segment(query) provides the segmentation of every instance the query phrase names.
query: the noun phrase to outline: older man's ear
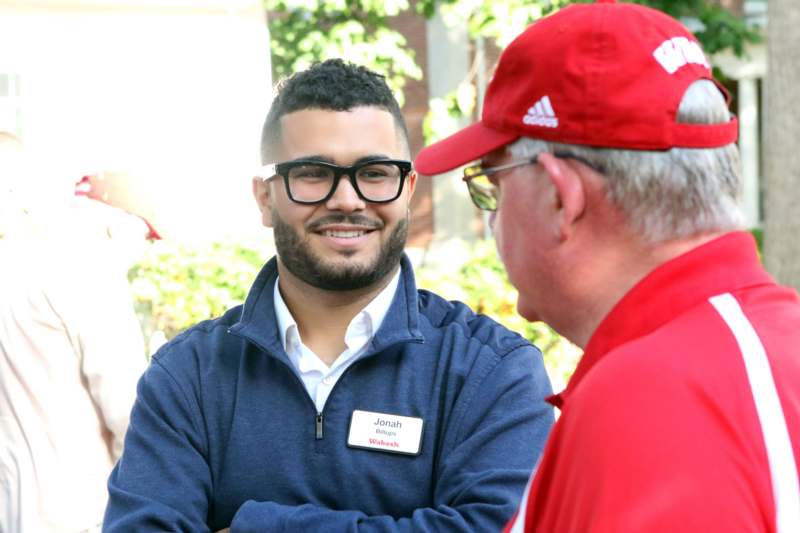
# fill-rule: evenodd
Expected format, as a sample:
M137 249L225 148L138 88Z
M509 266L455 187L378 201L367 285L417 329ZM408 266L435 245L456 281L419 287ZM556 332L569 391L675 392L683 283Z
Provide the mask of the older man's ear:
M538 161L545 170L554 190L554 205L552 206L556 213L554 220L556 233L560 241L565 241L571 234L575 224L582 216L586 207L586 196L583 179L579 171L571 165L574 161L558 157L550 153L543 153L538 156Z

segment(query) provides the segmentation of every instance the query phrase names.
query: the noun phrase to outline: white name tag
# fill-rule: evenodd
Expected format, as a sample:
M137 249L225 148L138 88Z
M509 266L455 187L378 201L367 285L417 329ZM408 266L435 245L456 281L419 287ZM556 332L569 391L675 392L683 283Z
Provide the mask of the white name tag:
M421 441L423 426L423 419L419 418L358 410L354 410L351 417L349 433L347 443L349 447L383 451L411 455L418 455L421 450Z

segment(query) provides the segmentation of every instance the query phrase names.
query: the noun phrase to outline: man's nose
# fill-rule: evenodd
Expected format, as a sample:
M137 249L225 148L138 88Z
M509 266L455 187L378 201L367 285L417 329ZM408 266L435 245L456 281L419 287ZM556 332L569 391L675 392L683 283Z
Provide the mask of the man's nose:
M348 175L342 175L333 194L326 203L326 207L331 210L347 212L362 210L366 208L366 202L360 198L352 183Z

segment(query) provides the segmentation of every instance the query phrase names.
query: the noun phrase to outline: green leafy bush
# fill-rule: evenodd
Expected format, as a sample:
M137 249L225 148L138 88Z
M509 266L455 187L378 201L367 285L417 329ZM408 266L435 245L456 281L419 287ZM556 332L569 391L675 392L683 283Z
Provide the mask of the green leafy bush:
M129 273L136 309L148 339L161 333L168 339L197 322L220 315L227 309L243 302L249 288L269 254L244 245L217 243L208 246L186 247L160 240L150 248L143 259Z

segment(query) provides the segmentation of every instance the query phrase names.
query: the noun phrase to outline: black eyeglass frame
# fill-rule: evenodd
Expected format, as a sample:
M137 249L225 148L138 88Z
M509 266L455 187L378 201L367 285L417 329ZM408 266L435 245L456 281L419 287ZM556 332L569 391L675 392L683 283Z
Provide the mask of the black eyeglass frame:
M412 163L406 160L386 159L376 159L363 161L351 166L341 166L323 161L307 159L300 159L291 161L274 164L275 172L272 176L266 177L263 181L267 182L282 176L287 196L295 203L306 205L313 205L326 202L333 196L343 175L347 176L351 185L359 198L369 203L384 204L393 202L401 195L405 181L412 169ZM293 196L289 182L289 174L291 169L303 165L311 165L323 167L332 170L334 174L330 191L322 199L313 201L299 200ZM375 200L366 197L359 188L356 177L357 173L360 169L368 166L381 164L389 164L397 166L400 171L400 180L396 194L389 199Z
M472 201L475 206L482 210L489 211L496 211L496 206L492 209L485 206L476 198L477 193L476 186L471 183L476 177L489 176L518 167L538 163L538 158L540 154L525 159L494 167L483 168L479 165L473 165L464 168L462 180L466 183ZM604 174L603 169L585 159L583 157L564 152L556 152L552 154L557 158L568 159L572 159L580 162L599 173ZM496 204L497 198L494 198Z

